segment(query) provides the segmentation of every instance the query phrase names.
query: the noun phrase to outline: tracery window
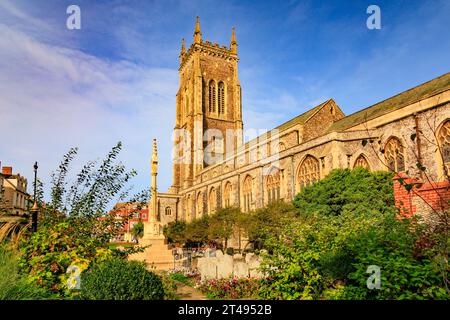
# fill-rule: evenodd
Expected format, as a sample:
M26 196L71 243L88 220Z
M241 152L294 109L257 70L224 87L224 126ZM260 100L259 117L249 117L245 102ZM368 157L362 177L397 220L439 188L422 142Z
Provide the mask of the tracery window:
M386 163L390 171L396 172L400 172L405 170L404 148L398 138L392 137L387 142L385 147L384 152Z
M440 148L442 154L442 158L444 166L447 168L447 172L450 172L450 120L447 120L442 126L438 134L438 140Z
M317 159L310 155L308 155L304 160L300 166L298 176L298 181L300 188L300 189L319 180L320 178L320 169L319 162Z
M366 168L364 169L370 170L370 166L367 160L363 154L359 155L354 164L354 168L359 167Z
M218 113L220 114L224 114L225 112L225 87L223 82L221 80L218 85Z
M166 207L165 210L165 215L171 215L172 213L171 207Z
M203 193L199 192L197 196L196 207L196 215L197 217L201 217L203 214Z
M208 207L209 213L210 215L214 213L215 213L217 205L217 200L216 191L214 187L210 190L209 196Z
M280 199L280 171L277 169L273 169L268 176L266 180L266 186L268 203L270 203L276 201Z
M216 110L216 87L214 79L209 82L209 111L210 113L214 113Z
M251 176L247 176L244 181L243 186L244 210L245 212L249 212L251 210L252 194L252 180Z
M227 207L231 206L231 200L232 186L230 182L227 182L224 189L224 203L225 207Z

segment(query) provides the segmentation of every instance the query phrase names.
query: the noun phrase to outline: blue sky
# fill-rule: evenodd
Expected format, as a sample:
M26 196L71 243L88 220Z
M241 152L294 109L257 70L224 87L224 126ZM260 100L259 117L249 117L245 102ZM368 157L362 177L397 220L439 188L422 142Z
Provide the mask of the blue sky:
M130 168L135 168L139 174L133 182L137 190L147 187L150 181L149 168L152 138L158 138L160 162L159 191L165 191L171 184L171 135L175 117L175 99L178 83L178 58L182 36L191 45L195 16L199 15L203 39L229 46L232 25L236 27L239 58L239 72L243 93L244 128L269 129L332 97L347 115L450 71L450 34L449 30L450 2L444 0L412 1L154 1L0 0L0 161L31 179L34 160L40 163L40 174L46 183L66 150L75 145L81 149L74 167L75 171L87 160L101 157L119 140L125 144L120 159ZM81 7L82 30L67 30L66 25L66 9L72 3ZM381 30L370 30L366 28L367 6L375 4L381 8Z

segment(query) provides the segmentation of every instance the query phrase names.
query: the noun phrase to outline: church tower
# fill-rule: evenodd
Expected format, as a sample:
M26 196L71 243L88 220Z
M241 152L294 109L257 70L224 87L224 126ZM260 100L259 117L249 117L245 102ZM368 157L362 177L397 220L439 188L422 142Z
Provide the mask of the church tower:
M179 87L176 98L175 148L173 170L173 186L177 191L190 187L195 179L202 169L222 160L242 144L242 131L243 127L242 118L241 89L238 74L238 67L237 44L235 31L233 27L229 47L203 40L198 16L197 16L193 38L193 42L186 51L184 39L183 38L180 54L179 79Z

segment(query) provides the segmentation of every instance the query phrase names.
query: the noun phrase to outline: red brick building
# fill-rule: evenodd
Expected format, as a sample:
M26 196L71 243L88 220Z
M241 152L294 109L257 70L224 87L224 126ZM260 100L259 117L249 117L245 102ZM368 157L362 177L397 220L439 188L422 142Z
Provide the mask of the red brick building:
M148 221L148 207L146 206L139 208L137 203L117 203L114 208L111 212L115 214L117 219L122 219L128 217L132 215L128 220L124 226L123 234L117 239L117 241L132 242L135 240L131 233L134 225L135 224L140 221L144 223Z
M400 210L402 216L409 217L417 213L423 214L425 218L429 217L430 213L435 212L439 213L449 208L450 204L450 182L446 181L426 183L421 182L417 180L409 178L405 175L401 176L397 176L394 180L394 193L396 205ZM409 190L404 186L409 184L413 187Z

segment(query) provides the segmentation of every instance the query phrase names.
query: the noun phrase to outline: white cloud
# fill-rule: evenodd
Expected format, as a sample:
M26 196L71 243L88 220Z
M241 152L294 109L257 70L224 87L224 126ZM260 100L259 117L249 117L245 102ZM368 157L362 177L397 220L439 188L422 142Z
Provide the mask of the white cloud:
M31 178L32 164L36 159L40 164L40 176L48 181L50 171L56 168L63 154L72 146L80 146L79 166L86 160L103 156L119 139L125 144L121 157L128 167L137 169L140 174L136 181L139 188L146 187L149 182L148 164L151 150L151 138L159 137L162 160L169 161L166 155L170 155L170 134L175 116L174 99L177 83L177 70L143 67L127 61L109 61L75 50L47 44L11 27L0 24L0 113L2 121L0 127L0 159L3 165L13 165L14 169ZM167 188L171 179L170 165L161 165L161 189Z

